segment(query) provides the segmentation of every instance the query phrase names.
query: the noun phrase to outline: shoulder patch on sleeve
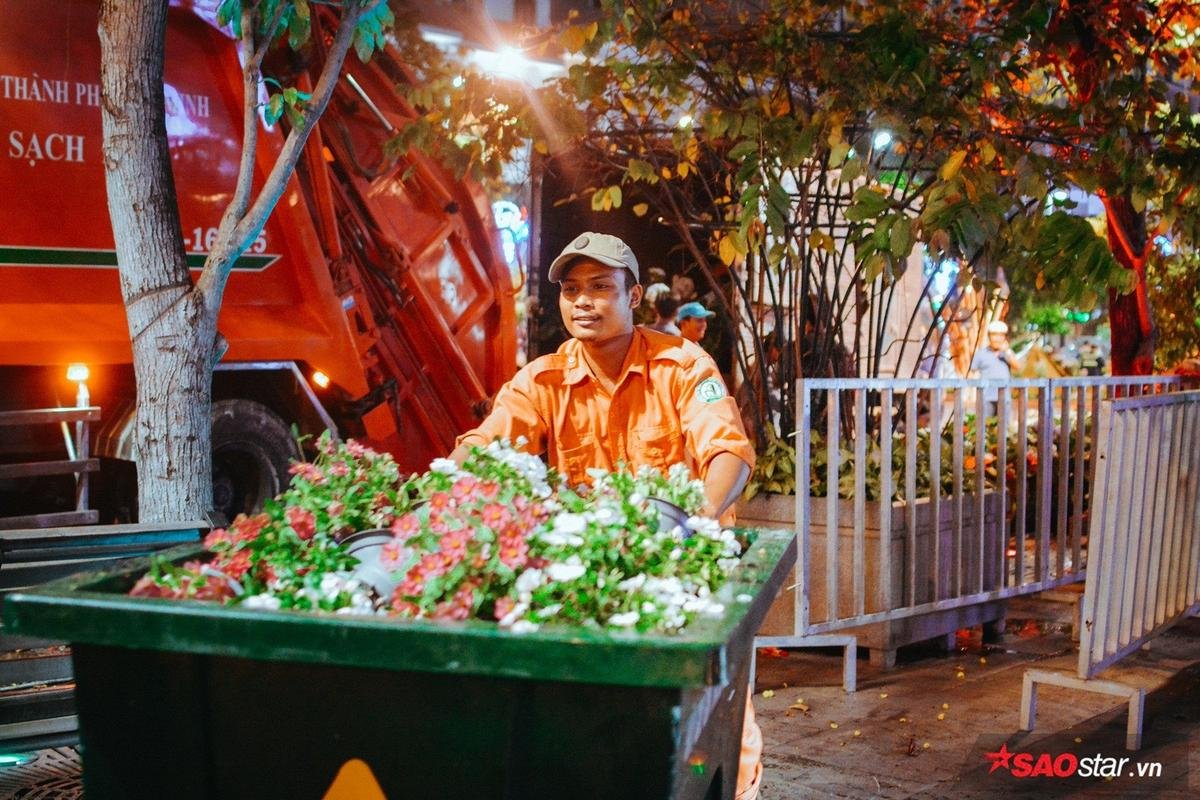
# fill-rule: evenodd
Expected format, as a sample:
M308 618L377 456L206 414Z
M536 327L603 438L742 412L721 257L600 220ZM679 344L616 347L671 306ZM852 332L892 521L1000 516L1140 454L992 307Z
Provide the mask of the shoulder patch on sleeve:
M722 379L715 377L709 377L700 382L696 387L695 392L696 399L705 403L713 403L722 399L727 396L727 391Z

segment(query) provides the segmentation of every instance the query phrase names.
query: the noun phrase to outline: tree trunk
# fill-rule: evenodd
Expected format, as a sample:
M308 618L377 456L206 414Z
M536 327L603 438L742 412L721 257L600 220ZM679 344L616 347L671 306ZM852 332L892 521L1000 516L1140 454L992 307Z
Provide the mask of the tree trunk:
M163 78L167 0L102 0L100 11L102 114L107 195L132 346L137 389L137 446L140 521L202 518L209 512L212 502L210 432L211 369L217 308L207 308L203 296L194 290L186 263L165 128Z
M1128 196L1104 197L1110 247L1118 262L1137 275L1137 285L1133 291L1123 296L1109 290L1109 313L1111 332L1111 366L1113 375L1147 375L1153 372L1154 343L1155 335L1146 291L1145 274L1147 251L1147 237L1144 215L1135 210Z

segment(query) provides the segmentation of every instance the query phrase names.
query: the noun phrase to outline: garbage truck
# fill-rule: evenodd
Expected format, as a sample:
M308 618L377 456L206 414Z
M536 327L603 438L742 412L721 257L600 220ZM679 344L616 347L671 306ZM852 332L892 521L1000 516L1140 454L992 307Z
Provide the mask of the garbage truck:
M335 94L277 206L257 240L235 264L218 323L228 347L213 377L214 501L224 517L252 509L287 485L289 460L298 454L295 433L314 434L328 428L394 454L403 469L418 470L452 449L454 437L481 419L495 390L515 371L516 331L513 283L483 190L416 152L390 154L386 144L413 114L398 88L413 80L411 68L389 47L364 64L350 53ZM103 523L134 518L134 373L104 186L97 0L63 0L53 3L0 0L0 410L93 403L103 410L91 447L102 463L92 494ZM216 22L216 1L173 0L169 14L164 77L165 121L189 265L199 270L233 189L241 152L242 80L237 41ZM271 63L283 85L311 86L322 59L303 53ZM286 120L270 126L260 114L256 180L261 182L282 145ZM64 445L41 435L11 432L0 445L0 461ZM26 494L0 486L0 499L30 500ZM314 30L312 47L323 46L322 31Z

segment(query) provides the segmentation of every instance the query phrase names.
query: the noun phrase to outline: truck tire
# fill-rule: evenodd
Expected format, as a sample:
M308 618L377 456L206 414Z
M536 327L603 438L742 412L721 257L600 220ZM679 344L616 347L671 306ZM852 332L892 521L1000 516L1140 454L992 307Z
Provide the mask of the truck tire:
M213 402L212 411L213 491L215 524L228 524L238 513L252 513L261 509L266 501L288 487L290 460L301 457L287 424L268 407L251 400L233 399Z

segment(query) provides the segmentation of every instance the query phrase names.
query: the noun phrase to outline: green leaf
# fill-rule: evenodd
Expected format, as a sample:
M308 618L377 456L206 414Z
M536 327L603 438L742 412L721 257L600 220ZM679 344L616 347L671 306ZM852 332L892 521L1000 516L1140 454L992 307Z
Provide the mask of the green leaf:
M839 179L843 182L850 183L861 177L865 164L862 159L853 159L848 162L842 167Z
M740 160L750 155L758 152L759 147L757 141L744 140L733 147L729 152L729 158L735 161Z
M276 123L283 114L286 106L283 95L280 93L271 94L264 116L267 124L272 125Z
M898 259L904 259L910 254L914 241L912 220L904 216L899 216L892 225L890 232L889 252Z
M298 49L306 43L311 33L311 18L308 0L294 0L294 10L288 21L288 43L290 48L294 50Z
M959 171L965 159L967 154L965 150L958 150L953 153L942 166L939 171L939 177L944 181L948 181L954 178Z
M354 48L357 56L361 62L367 63L374 51L374 36L360 25L354 36Z
M850 144L845 141L841 141L832 147L829 158L829 167L835 168L841 165L844 161L850 149Z

